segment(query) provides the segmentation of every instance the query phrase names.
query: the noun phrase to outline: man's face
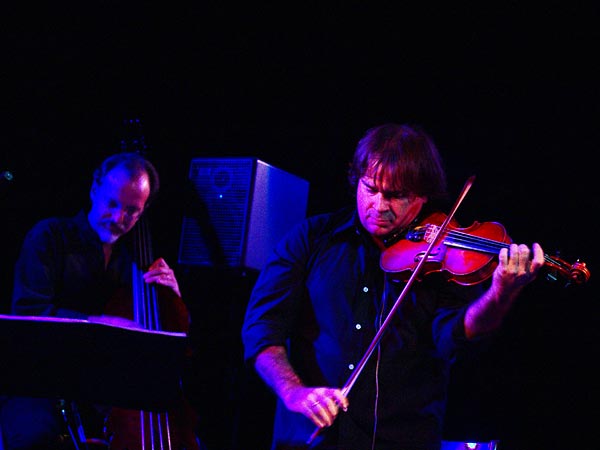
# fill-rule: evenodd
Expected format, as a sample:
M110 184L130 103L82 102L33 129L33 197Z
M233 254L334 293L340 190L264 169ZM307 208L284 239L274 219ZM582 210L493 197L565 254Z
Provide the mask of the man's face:
M379 242L392 232L405 228L416 218L427 198L391 190L390 185L385 178L379 183L368 173L359 179L357 190L357 209L361 223L366 230Z
M100 238L101 242L107 244L112 244L133 228L143 211L150 192L150 183L147 174L131 177L122 167L116 167L106 174L99 184L94 182L90 194L92 206L88 216L89 222Z

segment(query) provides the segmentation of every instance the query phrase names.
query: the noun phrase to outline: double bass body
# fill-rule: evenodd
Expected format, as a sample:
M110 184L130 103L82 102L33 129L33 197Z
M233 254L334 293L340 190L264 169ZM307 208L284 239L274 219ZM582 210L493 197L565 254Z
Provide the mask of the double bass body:
M110 450L143 450L147 449L174 450L201 450L195 431L196 427L196 413L181 392L181 396L164 408L151 411L112 407L104 425L104 434ZM143 279L143 269L149 267L153 259L150 247L149 226L143 217L138 222L134 235L135 261L132 269L134 279L133 306L130 302L116 301L108 306L108 313L131 319L144 329L187 333L189 329L189 318L187 308L180 297L165 287L146 284ZM155 361L158 366L162 361Z

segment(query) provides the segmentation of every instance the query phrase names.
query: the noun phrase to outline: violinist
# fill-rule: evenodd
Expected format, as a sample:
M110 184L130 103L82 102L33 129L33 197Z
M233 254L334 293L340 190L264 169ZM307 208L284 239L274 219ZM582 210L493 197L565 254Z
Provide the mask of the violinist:
M16 263L12 302L12 314L19 315L84 319L116 325L138 326L130 313L111 313L107 308L110 302L128 302L122 309L131 311L132 259L128 235L159 192L159 177L155 167L138 152L114 154L103 161L94 173L90 193L91 206L71 217L54 217L41 220L27 233ZM6 450L56 448L65 429L55 399L12 397L3 400L0 412L0 425ZM186 314L175 273L163 258L157 258L143 274L145 283L156 286L167 302Z
M389 123L369 129L357 146L347 175L356 201L353 207L308 218L291 230L277 246L259 276L251 294L242 329L245 358L277 396L272 445L272 450L285 450L311 448L326 450L440 450L450 368L458 353L471 350L491 339L524 287L535 279L544 262L542 248L536 242L531 246L512 243L498 252L497 265L488 283L462 284L448 282L441 272L433 272L412 284L350 392L340 389L356 368L402 291L405 281L381 268L380 261L390 235L401 235L425 217L441 208L447 200L446 177L440 155L430 136L416 126Z

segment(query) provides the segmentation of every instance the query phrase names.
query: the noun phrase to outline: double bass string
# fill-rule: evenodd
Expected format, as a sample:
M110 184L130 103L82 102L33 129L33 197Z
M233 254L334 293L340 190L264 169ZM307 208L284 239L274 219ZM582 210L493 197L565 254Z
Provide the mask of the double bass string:
M133 295L134 321L145 329L160 331L160 324L158 306L158 299L155 286L148 285L144 282L143 274L153 260L151 241L150 228L147 220L143 216L138 222L134 236L134 242L136 257L133 266ZM168 413L164 413L139 410L141 445L144 450L146 443L146 430L148 429L151 448L155 448L154 443L159 441L161 450L166 447L162 444L166 442L167 448L171 449L171 438Z
M149 244L151 237L148 223L143 216L138 222L134 236L134 242L136 253L136 259L133 264L134 314L134 320L145 329L159 331L161 329L159 317L158 304L158 300L155 287L147 285L143 279L143 274L153 260L152 250Z

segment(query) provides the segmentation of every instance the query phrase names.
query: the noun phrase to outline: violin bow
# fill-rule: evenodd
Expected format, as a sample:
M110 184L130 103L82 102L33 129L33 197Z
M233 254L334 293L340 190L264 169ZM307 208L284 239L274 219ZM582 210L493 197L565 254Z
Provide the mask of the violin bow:
M404 298L414 282L417 278L422 266L425 264L432 250L438 242L440 237L443 235L448 225L453 218L458 208L466 196L475 180L475 176L473 174L466 182L450 212L444 221L439 227L434 238L430 243L422 257L416 266L412 274L377 332L366 351L353 372L341 390L343 395L347 396L361 373L373 352L379 343L384 333ZM317 427L307 442L309 446L324 427Z

